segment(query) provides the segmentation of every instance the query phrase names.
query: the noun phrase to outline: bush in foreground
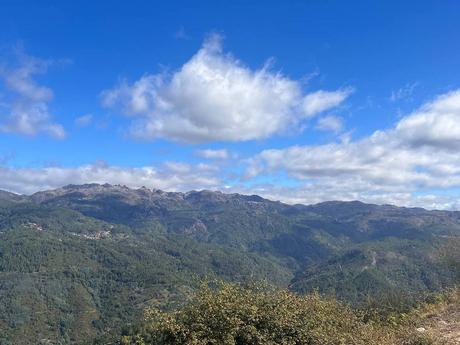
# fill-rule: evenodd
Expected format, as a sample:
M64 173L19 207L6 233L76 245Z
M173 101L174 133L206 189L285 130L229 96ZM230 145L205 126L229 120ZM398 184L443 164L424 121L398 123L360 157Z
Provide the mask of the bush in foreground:
M391 344L406 345L430 344L429 340L418 338L400 330L365 323L349 308L333 299L322 298L317 294L301 296L285 290L277 290L259 286L245 289L238 284L220 283L212 288L205 283L192 301L182 309L174 312L162 312L156 309L146 310L146 322L143 330L136 335L123 337L120 343L124 345L132 344L179 345L299 345L380 345ZM404 338L397 335L404 333L408 334Z

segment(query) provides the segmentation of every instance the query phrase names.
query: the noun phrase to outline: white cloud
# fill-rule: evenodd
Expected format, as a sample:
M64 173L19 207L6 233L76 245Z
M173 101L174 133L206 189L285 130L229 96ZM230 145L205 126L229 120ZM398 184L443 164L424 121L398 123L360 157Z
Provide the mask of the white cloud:
M304 95L301 83L272 70L267 65L257 70L252 70L240 61L228 54L223 53L219 36L214 35L204 42L200 50L178 70L169 75L163 74L155 75L147 74L131 84L122 81L116 88L102 92L102 102L104 106L117 110L128 116L138 117L130 131L133 136L146 139L163 138L188 142L231 141L242 141L265 138L284 131L317 114L338 105L346 99L350 93L350 89L334 91L319 91Z
M75 119L75 125L79 127L83 127L87 126L92 123L93 118L92 114L85 114L87 115L83 115Z
M18 193L30 194L42 190L57 188L68 184L103 183L119 184L137 188L142 186L173 191L186 191L194 189L216 189L221 185L221 181L215 175L215 168L204 164L194 165L173 162L169 162L159 167L151 167L131 168L112 166L101 164L86 165L74 168L53 167L41 168L16 168L0 167L0 189L6 190Z
M337 116L331 115L327 115L329 116L320 117L317 122L316 127L317 129L325 131L331 131L335 133L338 133L342 131L344 126L342 118Z
M442 149L451 149L458 150L460 142L460 90L456 90L441 96L433 101L426 104L413 114L401 120L398 124L396 128L398 135L405 138L405 140L413 146L430 146Z
M352 89L348 88L342 90L334 91L326 91L320 90L313 93L309 94L304 97L303 104L304 113L308 116L313 116L317 114L335 107L339 105L352 93Z
M230 157L228 150L224 149L216 150L208 149L204 149L202 150L197 150L196 153L199 156L208 159L226 159Z
M42 74L46 72L49 62L32 57L20 54L19 59L19 64L14 68L3 67L0 71L0 78L3 82L8 96L7 103L2 107L7 110L0 111L0 132L8 132L17 133L25 135L34 135L40 132L43 132L53 137L60 139L64 138L66 134L62 125L52 122L48 104L53 98L53 91L49 88L38 84L33 77L38 74ZM6 114L1 113L5 111Z
M265 150L252 159L246 174L253 177L262 174L271 174L283 171L300 182L302 187L295 188L294 194L309 200L323 201L333 199L358 199L367 201L417 205L428 205L427 199L413 194L430 194L432 190L460 187L460 158L458 151L460 140L460 91L457 90L441 96L423 106L418 110L402 119L391 129L376 132L359 140L321 145L294 146L283 149ZM437 196L438 199L449 200L450 205L458 204L455 197ZM447 207L446 201L437 203L430 201L432 205Z

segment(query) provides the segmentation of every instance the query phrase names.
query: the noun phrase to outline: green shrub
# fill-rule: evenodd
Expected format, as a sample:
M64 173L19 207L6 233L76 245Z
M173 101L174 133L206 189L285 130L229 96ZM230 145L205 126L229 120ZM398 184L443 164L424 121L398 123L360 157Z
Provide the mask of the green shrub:
M163 312L157 309L147 309L146 314L146 324L137 335L123 337L120 343L124 345L140 344L171 345L283 345L381 345L390 344L407 345L430 344L414 337L397 338L398 331L364 323L351 309L333 299L322 298L317 294L301 296L286 290L275 290L262 285L245 288L237 284L219 283L212 287L208 284L204 284L199 292L184 308L173 312Z

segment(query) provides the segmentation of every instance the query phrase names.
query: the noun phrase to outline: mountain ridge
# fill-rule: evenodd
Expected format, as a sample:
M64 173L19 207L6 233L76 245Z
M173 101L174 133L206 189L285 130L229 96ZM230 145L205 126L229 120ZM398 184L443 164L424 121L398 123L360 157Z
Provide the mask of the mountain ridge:
M186 197L195 194L221 195L231 197L239 197L253 201L267 201L275 203L280 203L286 205L300 207L312 207L335 206L342 204L351 205L357 205L373 207L384 207L401 209L418 211L437 212L460 212L456 210L449 210L429 209L421 207L409 206L401 206L393 204L381 204L369 203L358 200L329 200L310 204L298 203L292 204L277 200L268 199L255 194L231 193L227 193L217 190L210 190L206 189L198 190L192 190L184 192L178 191L166 191L159 189L142 186L137 188L119 184L99 183L87 183L83 184L68 184L61 187L41 190L30 194L20 194L0 189L0 199L3 195L8 195L12 197L29 198L40 200L40 195L52 193L60 195L70 191L76 192L86 190L90 190L102 192L105 191L118 191L147 193L161 195L174 195Z

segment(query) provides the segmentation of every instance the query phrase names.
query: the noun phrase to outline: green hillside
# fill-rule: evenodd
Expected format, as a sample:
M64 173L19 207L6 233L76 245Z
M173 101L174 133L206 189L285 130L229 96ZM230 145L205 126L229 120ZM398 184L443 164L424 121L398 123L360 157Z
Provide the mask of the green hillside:
M121 186L101 185L83 185L42 192L29 196L19 196L3 191L0 195L0 344L51 344L83 344L108 334L118 334L124 328L137 323L146 307L153 306L169 309L182 305L204 276L239 282L266 280L272 284L306 294L316 289L358 306L365 299L403 290L413 299L422 294L449 286L457 280L440 251L447 239L460 234L460 215L455 212L430 211L364 204L357 202L332 202L309 206L283 204L258 197L207 191L183 193L170 193L142 188L135 190Z

